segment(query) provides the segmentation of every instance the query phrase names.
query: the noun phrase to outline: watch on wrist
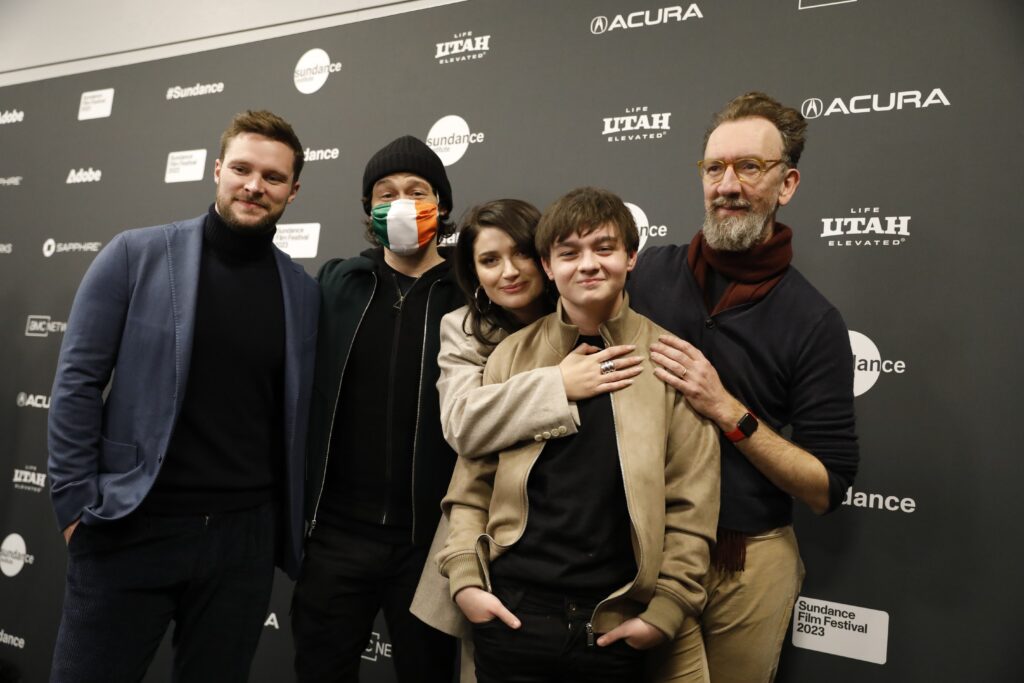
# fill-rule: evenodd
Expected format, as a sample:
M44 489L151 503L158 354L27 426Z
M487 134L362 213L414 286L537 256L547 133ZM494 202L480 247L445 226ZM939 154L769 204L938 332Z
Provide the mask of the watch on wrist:
M734 429L725 433L726 438L735 443L743 440L749 437L757 430L759 423L756 417L751 412L746 412L738 421Z

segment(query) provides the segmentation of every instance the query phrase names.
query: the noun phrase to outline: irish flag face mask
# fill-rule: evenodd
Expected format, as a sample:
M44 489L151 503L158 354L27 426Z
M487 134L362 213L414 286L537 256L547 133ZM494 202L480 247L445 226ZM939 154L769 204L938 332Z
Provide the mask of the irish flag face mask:
M438 225L438 206L433 203L404 199L372 207L371 216L374 233L384 247L399 255L408 255L416 252L436 237Z

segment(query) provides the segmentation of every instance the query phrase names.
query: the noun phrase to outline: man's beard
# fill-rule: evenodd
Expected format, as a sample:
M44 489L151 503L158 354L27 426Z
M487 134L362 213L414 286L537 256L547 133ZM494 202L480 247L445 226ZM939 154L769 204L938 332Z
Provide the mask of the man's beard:
M711 248L718 251L739 252L746 251L765 240L767 230L775 209L774 202L767 212L754 211L750 202L741 198L717 197L706 212L703 227L704 239ZM735 209L749 209L745 214L718 219L713 210L720 207Z
M269 213L256 223L249 224L239 221L234 211L231 199L223 204L218 199L216 207L218 213L225 224L233 230L243 232L262 233L267 232L274 228L283 213ZM261 203L261 200L253 200Z

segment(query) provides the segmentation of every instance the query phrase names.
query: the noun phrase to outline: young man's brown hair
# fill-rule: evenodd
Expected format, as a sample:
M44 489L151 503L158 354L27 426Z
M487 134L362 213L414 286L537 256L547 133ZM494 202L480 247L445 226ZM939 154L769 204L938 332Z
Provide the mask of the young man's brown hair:
M304 163L304 150L298 138L291 125L281 117L269 111L263 110L256 111L248 110L235 115L222 135L220 141L219 159L224 159L227 146L231 139L239 135L248 133L255 134L283 143L292 149L294 154L293 173L292 183L298 182Z
M594 187L581 187L571 191L550 205L544 212L538 225L535 240L536 249L541 258L547 259L555 244L577 234L585 236L607 224L613 224L629 255L639 250L639 234L632 215L621 199L612 192Z

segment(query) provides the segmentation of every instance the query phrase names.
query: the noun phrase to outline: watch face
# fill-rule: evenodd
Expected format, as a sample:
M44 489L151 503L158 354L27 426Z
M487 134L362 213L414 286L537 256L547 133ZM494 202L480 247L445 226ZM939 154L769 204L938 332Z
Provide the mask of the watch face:
M737 427L746 437L750 437L756 430L758 426L758 422L756 418L748 412L737 422Z

